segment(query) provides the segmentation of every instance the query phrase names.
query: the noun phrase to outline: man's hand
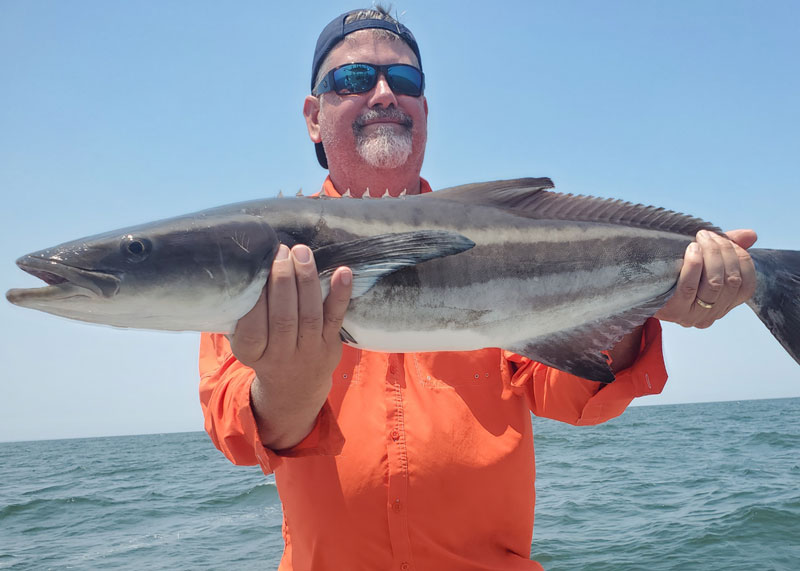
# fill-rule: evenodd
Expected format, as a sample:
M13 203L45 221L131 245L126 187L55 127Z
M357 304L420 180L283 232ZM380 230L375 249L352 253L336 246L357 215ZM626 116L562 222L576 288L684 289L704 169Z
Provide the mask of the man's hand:
M282 449L294 446L310 432L330 390L332 374L341 357L342 348L339 333L352 291L352 274L349 268L338 268L331 279L330 293L323 304L317 271L311 250L306 245L297 245L290 251L287 246L281 245L272 266L268 281L256 305L240 319L231 338L232 351L239 361L255 370L257 376L251 387L251 402L262 442L269 448Z
M707 231L700 231L697 235L697 241L688 246L674 295L656 314L656 318L677 323L685 327L707 328L733 308L751 298L755 291L755 270L752 260L746 250L754 244L757 238L753 230L735 230L726 233L727 238Z

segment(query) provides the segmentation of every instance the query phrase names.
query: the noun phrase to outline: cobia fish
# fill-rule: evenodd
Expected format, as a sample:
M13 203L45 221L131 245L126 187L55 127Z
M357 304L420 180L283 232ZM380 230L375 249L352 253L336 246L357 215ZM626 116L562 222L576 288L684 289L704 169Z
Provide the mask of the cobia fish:
M686 248L700 228L720 232L707 222L671 211L614 200L554 193L549 178L470 184L424 195L390 199L279 198L234 204L81 239L23 256L16 264L50 285L41 288L9 290L6 299L15 304L78 320L130 328L227 332L256 303L279 245L307 244L312 250L325 290L336 267L347 265L354 271L353 293L341 333L344 341L365 349L393 352L446 351L501 347L588 379L609 383L614 377L602 352L649 318L667 301L673 291ZM796 361L800 362L800 251L750 249L757 273L756 292L749 305Z

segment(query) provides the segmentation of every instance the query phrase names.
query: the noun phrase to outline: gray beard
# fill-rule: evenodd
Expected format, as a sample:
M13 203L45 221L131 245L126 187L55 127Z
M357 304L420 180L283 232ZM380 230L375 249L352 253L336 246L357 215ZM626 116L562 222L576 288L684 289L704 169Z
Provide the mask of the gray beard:
M398 134L396 126L388 125L377 125L369 135L364 134L363 129L359 129L355 134L356 150L363 160L372 167L387 169L397 168L405 164L412 152L412 138L411 129L405 128Z

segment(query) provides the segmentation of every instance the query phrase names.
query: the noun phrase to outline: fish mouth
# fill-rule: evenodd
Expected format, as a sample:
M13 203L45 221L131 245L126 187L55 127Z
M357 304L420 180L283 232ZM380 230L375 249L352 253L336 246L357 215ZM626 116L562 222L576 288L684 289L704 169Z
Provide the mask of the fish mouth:
M59 301L77 297L93 298L101 297L108 298L116 294L119 289L120 279L116 276L107 272L82 268L67 264L62 261L30 255L17 259L17 264L21 269L45 282L46 286L35 288L18 288L9 290L6 294L7 301L17 305L28 305L33 303Z

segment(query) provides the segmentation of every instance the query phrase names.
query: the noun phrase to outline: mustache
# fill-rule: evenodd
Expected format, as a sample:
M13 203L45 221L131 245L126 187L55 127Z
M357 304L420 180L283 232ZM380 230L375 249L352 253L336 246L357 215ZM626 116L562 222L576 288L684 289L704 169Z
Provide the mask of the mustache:
M354 129L360 129L370 122L383 119L387 119L396 121L409 129L413 127L413 119L407 114L398 108L392 107L387 108L373 109L368 110L358 117L353 124Z

